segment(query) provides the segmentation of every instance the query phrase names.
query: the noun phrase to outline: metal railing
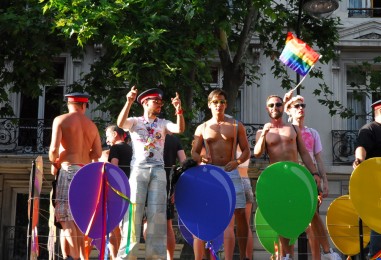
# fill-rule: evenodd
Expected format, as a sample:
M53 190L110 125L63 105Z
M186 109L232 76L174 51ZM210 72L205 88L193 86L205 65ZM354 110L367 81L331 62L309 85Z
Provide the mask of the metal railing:
M36 119L5 118L0 120L0 153L23 154L47 154L48 152L51 138L51 132L52 120ZM332 130L332 146L333 164L348 165L352 163L353 161L355 146L357 138L357 130ZM255 137L258 130L263 128L263 124L244 124L250 147L252 151L255 144ZM99 129L104 129L106 122L97 122ZM262 159L267 159L265 154Z
M333 165L351 165L354 160L354 155L356 147L356 144L358 136L358 130L332 130L332 145Z
M381 17L381 8L348 8L348 17L353 18L366 18Z

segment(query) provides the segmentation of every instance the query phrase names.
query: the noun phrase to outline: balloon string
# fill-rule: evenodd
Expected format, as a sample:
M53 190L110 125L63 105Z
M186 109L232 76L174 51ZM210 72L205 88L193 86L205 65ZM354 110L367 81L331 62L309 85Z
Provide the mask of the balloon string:
M86 240L88 240L88 235L93 224L95 217L96 211L99 204L100 199L102 191L103 181L103 177L102 175L101 180L98 188L98 192L97 199L95 203L96 204L94 208L93 206L93 213L88 225L88 226L84 235ZM102 172L104 169L105 163L104 163ZM103 172L102 173L103 175Z
M100 260L104 259L105 255L105 235L106 215L105 208L106 203L105 198L106 200L105 181L105 163L103 163L102 171L101 176L101 189L103 190L102 197L103 201L102 208L102 213L103 221L102 225L101 242L101 248L99 258Z
M135 205L133 204L131 204L129 210L129 218L128 231L126 249L126 253L127 255L130 251L130 243L135 241L135 224L134 226L135 220L135 216L134 211Z
M120 191L111 186L111 185L107 180L107 185L118 195L129 202L131 204L133 204L130 199L131 198L129 198Z
M219 260L218 256L214 249L211 241L207 241L209 242L206 242L206 246L210 252L212 257L212 260Z
M107 260L108 258L108 249L107 251L108 242L107 221L108 217L107 210L107 205L108 187L107 183L108 183L105 167L106 164L104 162L102 169L102 187L104 192L103 193L103 203L102 207L103 223L102 228L101 253L98 259L102 259Z

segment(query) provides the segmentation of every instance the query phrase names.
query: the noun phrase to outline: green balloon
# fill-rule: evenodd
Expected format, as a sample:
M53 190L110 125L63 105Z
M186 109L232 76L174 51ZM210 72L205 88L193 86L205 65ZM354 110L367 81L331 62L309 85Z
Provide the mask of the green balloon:
M256 229L256 233L258 237L259 241L264 248L264 249L268 251L269 253L274 254L275 252L274 244L278 244L278 235L269 225L263 217L263 216L260 211L259 208L257 208L254 219L254 225Z
M317 186L311 173L305 167L293 162L278 162L269 166L261 173L256 186L256 197L258 206L264 218L276 233L286 238L292 239L298 237L307 227L311 221L316 210L317 204Z

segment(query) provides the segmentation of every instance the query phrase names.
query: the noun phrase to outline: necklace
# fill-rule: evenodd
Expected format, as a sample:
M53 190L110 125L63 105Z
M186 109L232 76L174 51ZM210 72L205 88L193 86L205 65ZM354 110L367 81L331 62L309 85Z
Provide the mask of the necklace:
M148 121L143 117L143 122L147 131L147 133L146 137L144 141L144 153L146 157L150 157L150 158L154 156L154 151L156 148L156 144L155 146L156 140L161 138L161 134L158 131L157 127L157 123L158 119L156 117L151 123Z

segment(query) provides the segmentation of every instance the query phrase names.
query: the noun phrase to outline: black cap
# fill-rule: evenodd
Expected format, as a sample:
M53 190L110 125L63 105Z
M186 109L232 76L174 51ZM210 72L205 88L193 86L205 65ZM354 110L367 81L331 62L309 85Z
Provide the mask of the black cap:
M376 107L381 106L381 100L379 100L375 102L370 106L374 109L376 109Z
M65 99L66 98L68 102L77 102L88 103L90 95L86 94L87 93L74 92L73 93L69 93L65 95Z
M163 95L163 91L161 89L155 88L151 88L153 89L149 89L141 93L137 98L137 102L141 104L142 104L142 102L148 98L161 99L162 99Z

